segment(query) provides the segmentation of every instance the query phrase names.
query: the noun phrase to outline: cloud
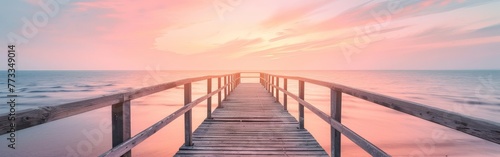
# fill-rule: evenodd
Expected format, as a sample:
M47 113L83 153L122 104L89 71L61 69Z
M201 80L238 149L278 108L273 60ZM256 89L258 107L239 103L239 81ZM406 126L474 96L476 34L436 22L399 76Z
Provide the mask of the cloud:
M398 56L394 54L435 52L439 49L455 47L476 47L497 42L500 35L499 16L491 13L498 4L495 0L470 1L452 0L437 1L431 0L406 0L402 1L388 0L359 0L355 1L339 0L320 0L304 1L300 0L266 1L246 1L226 12L224 20L220 20L211 0L179 0L159 1L147 0L136 3L129 1L103 0L75 0L62 8L57 18L52 18L47 26L39 29L39 37L30 41L30 52L24 53L37 57L50 54L69 57L89 55L113 58L118 56L123 63L139 58L144 59L169 60L173 63L181 64L183 60L190 59L201 64L210 64L208 60L221 59L230 60L235 64L245 61L258 60L263 63L272 64L271 60L296 60L311 58L315 59L334 56L341 57L338 61L344 59L339 48L340 43L352 44L361 37L373 35L380 36L382 40L368 44L362 48L360 56ZM41 9L36 4L41 0L25 0L8 3L20 9L4 9L2 16L16 24L0 25L0 33L23 27L19 19L24 16L31 18L33 9ZM17 13L11 16L6 10ZM68 64L79 60L68 60ZM74 55L64 54L68 52L76 53ZM471 23L474 21L484 21L480 23ZM36 50L45 50L40 53Z
M326 4L333 2L329 0L316 0L312 2L306 2L306 4L302 4L291 8L281 10L264 21L260 24L265 28L270 28L279 26L285 24L291 23L306 17L312 13L314 11L322 7Z
M454 27L436 26L402 38L387 39L380 42L374 43L374 45L380 48L376 50L372 49L371 51L390 51L404 53L410 53L419 52L421 53L434 51L440 49L445 49L461 47L480 47L481 45L485 45L500 42L500 24L494 24L492 25L488 25L478 29L473 30L469 30L458 27Z
M375 33L382 36L395 32L406 33L406 29L412 27L409 25L389 25L381 22L380 17L375 17L376 14L386 13L390 16L390 20L384 22L394 22L401 20L441 13L485 4L492 1L475 2L449 1L438 2L432 1L414 1L403 1L400 3L392 3L395 1L386 1L373 3L368 2L357 5L338 14L322 21L312 22L302 22L311 17L311 13L326 5L326 3L314 3L285 10L264 21L261 25L267 27L275 27L280 26L284 28L275 33L276 35L272 38L268 39L269 43L261 43L266 44L275 42L286 43L288 44L267 45L267 48L245 53L248 57L262 56L266 56L275 58L281 56L290 56L294 53L330 51L339 53L338 45L346 41L350 42L354 39L359 37L359 34L344 32L341 30L350 30L357 27L362 29L369 25L384 25ZM457 28L445 27L435 27L414 35L399 37L395 39L388 39L384 42L380 43L370 43L374 49L381 51L385 49L393 49L398 47L405 48L405 45L395 46L394 44L390 45L390 41L398 41L394 43L406 43L414 46L432 44L432 42L440 42L444 43L455 40L462 39L470 39L464 37L456 38L460 36L467 36ZM326 36L312 39L308 41L297 42L292 40L306 37L312 34L325 34ZM480 44L481 42L475 42L467 41L471 44ZM450 44L442 44L439 46L450 46ZM327 36L332 34L332 31L334 36ZM384 45L387 43L386 47L379 45ZM490 40L483 42L489 42Z
M483 37L496 36L500 36L500 23L494 25L492 25L479 29L478 29L468 34L472 37Z
M222 44L213 49L207 51L202 54L211 55L220 55L225 57L226 58L237 58L242 56L248 53L247 51L251 50L252 46L258 45L264 41L260 38L256 38L254 39L235 39Z

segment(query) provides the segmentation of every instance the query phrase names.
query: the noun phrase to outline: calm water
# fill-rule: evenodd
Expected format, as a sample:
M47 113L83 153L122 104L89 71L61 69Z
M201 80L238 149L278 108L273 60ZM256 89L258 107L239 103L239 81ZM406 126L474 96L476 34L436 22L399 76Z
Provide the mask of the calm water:
M300 76L338 83L432 106L500 123L500 71L271 71L271 73ZM394 156L500 156L500 146L435 124L394 111L366 101L354 98L344 94L342 123L384 150ZM128 90L189 77L226 73L230 72L196 71L22 71L18 73L16 85L18 94L17 110L59 104ZM96 156L111 148L110 131L110 107L100 109L17 132L17 149L14 151L7 148L8 140L0 140L0 156ZM132 133L136 134L173 112L182 106L183 98L181 87L132 101ZM183 142L183 121L182 116L164 128L132 150L134 156L172 156ZM329 126L306 109L306 127L327 151L329 151ZM305 99L327 113L329 112L329 89L306 83L306 94ZM342 138L343 156L370 156L347 139ZM194 108L193 125L198 126L206 115L206 105L203 103ZM206 91L205 81L193 84L194 92L193 98L201 97ZM297 115L297 103L290 101L289 110L293 115ZM297 81L289 81L289 88L293 93L297 93ZM0 113L7 113L8 109L6 105L0 105ZM5 102L7 93L2 89L0 96ZM259 82L255 79L246 79L242 82ZM2 81L1 85L6 86L6 82ZM0 139L7 139L4 134Z

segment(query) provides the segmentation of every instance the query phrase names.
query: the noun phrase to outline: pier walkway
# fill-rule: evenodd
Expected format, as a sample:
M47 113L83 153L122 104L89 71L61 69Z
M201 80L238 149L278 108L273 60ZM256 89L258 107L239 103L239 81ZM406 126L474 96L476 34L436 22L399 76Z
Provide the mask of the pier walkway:
M193 146L182 146L175 156L194 156L198 155L202 156L211 155L219 156L230 155L243 155L272 156L276 155L283 156L305 155L324 156L328 155L309 132L304 129L298 129L299 123L294 117L284 110L282 105L268 92L264 88L260 83L242 83L235 88L233 92L222 102L223 106L214 110L211 119L206 119L193 133Z
M0 114L0 135L7 134L13 134L12 130L21 130L105 107L111 107L112 141L112 148L99 156L104 157L131 157L133 148L179 117L183 116L184 124L184 142L175 156L324 156L328 155L304 126L304 110L307 109L322 120L331 128L323 133L330 135L330 156L341 157L341 135L343 135L372 156L385 157L390 155L346 126L341 123L343 95L348 95L412 116L500 145L500 123L473 117L423 104L413 102L339 84L297 76L276 75L262 72L245 72L246 76L236 73L188 78L124 92L52 106L45 106L16 112L14 120L9 114ZM134 135L131 134L131 106L132 100L181 86L184 93L184 106L142 131ZM329 89L330 99L330 110L328 114L308 102L304 99L305 85L312 85L319 86ZM193 133L192 122L192 108L206 101L206 119ZM206 95L192 100L192 83L206 82ZM298 105L298 118L296 119L287 112L288 98ZM288 92L288 81L297 81L298 85L297 93ZM217 108L212 112L212 99L216 97ZM254 83L242 83L240 79L255 79Z

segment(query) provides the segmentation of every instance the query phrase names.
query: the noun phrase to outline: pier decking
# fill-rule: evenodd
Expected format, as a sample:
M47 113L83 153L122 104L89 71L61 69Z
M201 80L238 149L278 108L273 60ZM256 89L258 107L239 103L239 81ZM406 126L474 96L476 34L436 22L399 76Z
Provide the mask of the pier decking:
M294 117L284 110L282 105L268 92L264 88L260 83L242 83L235 88L233 92L222 102L223 107L216 108L212 114L212 119L207 119L193 132L193 142L192 146L182 146L175 156L204 156L208 155L223 156L230 155L283 156L309 155L320 156L329 156L324 150L307 130L298 128L298 122Z

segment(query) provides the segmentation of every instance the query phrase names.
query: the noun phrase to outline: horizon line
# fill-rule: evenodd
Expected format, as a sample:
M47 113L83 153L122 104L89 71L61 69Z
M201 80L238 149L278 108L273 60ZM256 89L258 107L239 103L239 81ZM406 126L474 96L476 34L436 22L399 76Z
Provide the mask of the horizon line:
M264 71L493 71L500 70L500 69L288 69L254 70L245 70L223 69L160 69L157 71L238 71L245 72L249 71L253 72ZM16 71L147 71L147 69L141 69L143 70L135 69L16 69ZM6 71L8 69L2 69Z

